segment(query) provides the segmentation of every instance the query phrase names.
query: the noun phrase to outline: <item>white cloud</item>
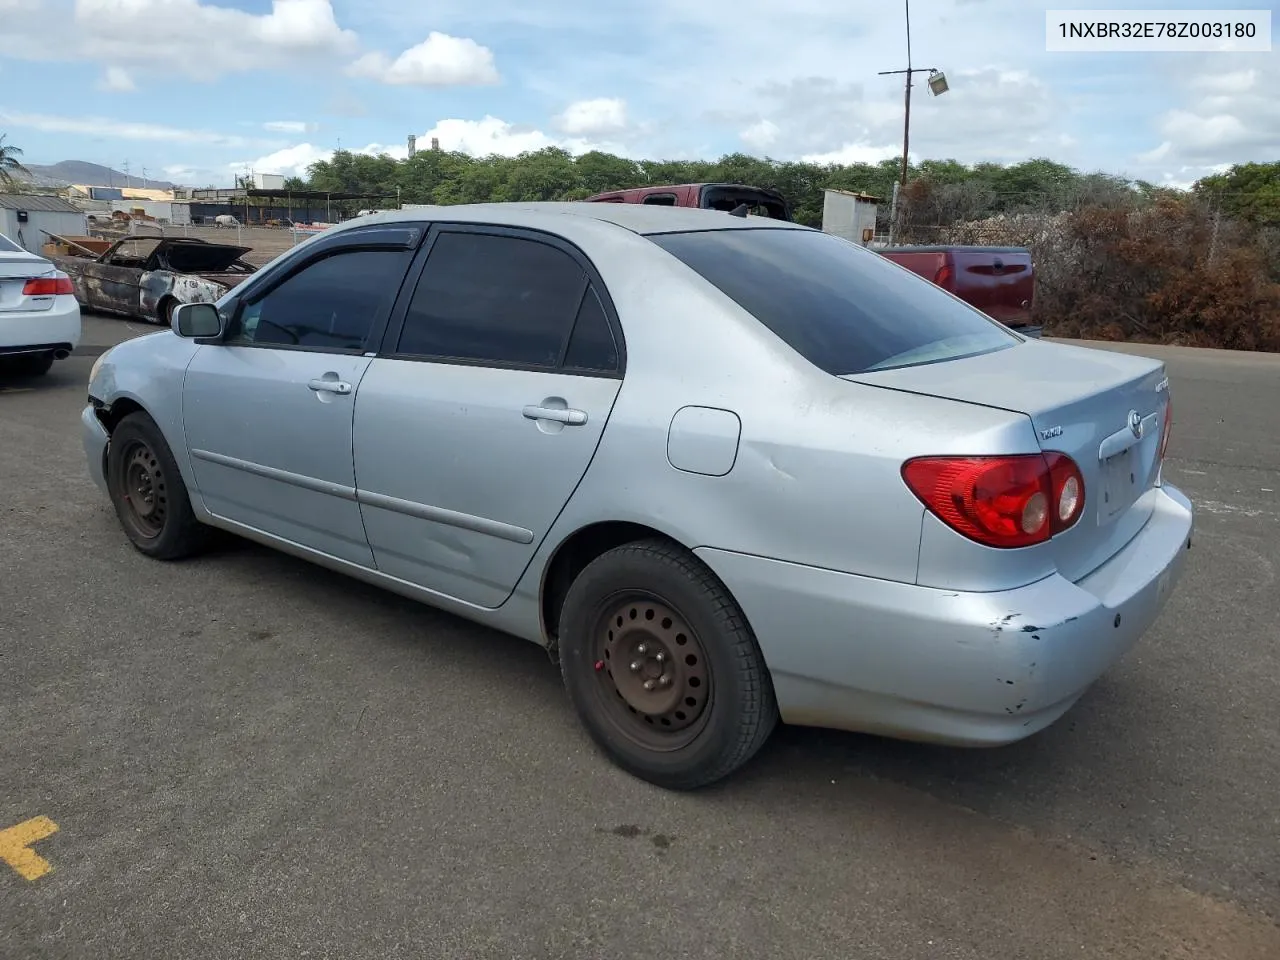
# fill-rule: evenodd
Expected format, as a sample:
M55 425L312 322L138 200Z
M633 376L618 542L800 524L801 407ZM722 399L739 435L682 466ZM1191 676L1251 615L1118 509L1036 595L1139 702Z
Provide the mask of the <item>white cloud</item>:
M317 124L300 121L276 120L262 123L262 128L269 131L283 133L300 134L314 131Z
M521 153L556 147L577 155L593 150L603 150L621 155L628 152L622 145L576 137L559 138L533 127L518 125L487 115L478 121L453 118L440 120L433 127L417 136L419 152L428 149L433 138L437 139L442 151L459 152L478 157L493 155L512 157ZM252 160L227 164L228 169L240 174L247 170L303 176L313 162L330 159L335 150L308 143L302 143L276 150ZM353 153L374 156L385 154L397 159L407 158L407 144L371 144L349 150Z
M136 90L136 86L131 75L125 69L115 66L111 66L106 68L102 77L97 84L98 89L110 92L132 92Z
M1226 61L1219 55L1209 54L1167 68L1166 81L1178 98L1177 104L1161 113L1151 126L1159 145L1136 156L1137 163L1161 166L1164 177L1180 180L1190 173L1201 177L1219 165L1280 156L1280 101L1273 92L1280 81L1280 65L1271 54L1236 54Z
M66 133L90 137L100 137L104 134L123 139L149 141L163 141L234 148L272 145L272 141L254 140L207 130L182 128L165 125L113 119L99 116L75 117L38 113L24 113L0 110L0 123L13 127L26 128L48 133Z
M777 124L767 119L761 119L740 132L739 137L748 147L762 151L777 142L781 132Z
M500 80L492 52L469 38L455 37L432 30L426 40L406 50L393 60L381 52L370 52L348 65L348 74L380 81L389 85L435 87L494 85Z
M626 102L619 98L596 98L572 102L555 120L557 128L570 135L595 135L621 132L626 128L628 123Z
M257 69L267 64L306 62L307 58L348 53L357 48L356 34L338 27L330 0L272 0L270 12L257 15L230 7L216 6L193 0L76 0L70 23L58 22L61 36L57 49L44 54L61 59L68 51L112 62L175 69L202 80L214 79L221 73Z
M534 151L552 146L564 145L538 129L522 128L487 114L483 119L476 121L457 119L440 120L417 141L429 144L433 137L438 138L441 149L459 151L475 156L498 155L513 156L526 151Z
M901 155L900 146L879 146L863 143L848 143L834 150L821 153L804 154L801 158L804 162L823 165L836 164L842 165L863 164L876 164L885 159ZM911 158L916 159L913 153Z
M307 169L312 163L329 158L334 151L330 148L317 147L309 143L303 143L281 149L251 161L244 161L227 164L227 168L236 173L243 173L247 168L258 172L282 174L288 176L305 176Z

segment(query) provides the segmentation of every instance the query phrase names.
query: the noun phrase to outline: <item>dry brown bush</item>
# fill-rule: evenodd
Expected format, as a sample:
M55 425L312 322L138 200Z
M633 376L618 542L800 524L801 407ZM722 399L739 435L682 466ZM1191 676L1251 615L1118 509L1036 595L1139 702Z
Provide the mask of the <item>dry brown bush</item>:
M1149 200L1091 202L1088 197L1072 210L1055 213L1023 213L912 229L906 242L1011 245L1030 247L1036 266L1035 314L1050 335L1250 350L1280 351L1280 285L1277 281L1276 237L1220 217L1193 196L1168 195ZM931 198L931 216L961 205L942 204Z

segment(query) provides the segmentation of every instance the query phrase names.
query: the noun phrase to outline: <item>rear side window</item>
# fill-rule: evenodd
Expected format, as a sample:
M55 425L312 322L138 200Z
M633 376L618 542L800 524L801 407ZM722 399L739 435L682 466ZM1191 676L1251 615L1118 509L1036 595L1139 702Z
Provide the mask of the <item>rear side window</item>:
M813 364L831 374L844 375L946 360L993 351L1020 342L997 322L887 259L848 241L818 231L763 228L707 231L653 235L648 238L722 291Z
M579 313L587 283L586 273L571 256L550 244L511 236L466 232L442 232L433 244L408 309L396 351L401 354L537 367L556 367Z
M7 237L0 235L0 252L24 252L22 248L10 241Z
M589 286L585 292L567 348L563 366L569 370L582 370L604 372L616 372L619 365L617 345L606 315L594 288Z

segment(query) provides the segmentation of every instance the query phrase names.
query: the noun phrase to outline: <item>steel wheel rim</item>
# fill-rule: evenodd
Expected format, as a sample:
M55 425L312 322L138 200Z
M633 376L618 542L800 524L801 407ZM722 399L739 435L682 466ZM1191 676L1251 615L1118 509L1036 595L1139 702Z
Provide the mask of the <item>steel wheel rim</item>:
M120 475L120 492L131 524L139 534L148 539L158 537L163 530L168 511L167 484L158 459L149 446L141 441L132 441L123 453Z
M629 739L648 750L667 751L681 749L697 737L707 724L713 691L711 665L698 634L673 605L647 593L631 592L613 596L602 603L593 630L591 651L597 697L610 721Z

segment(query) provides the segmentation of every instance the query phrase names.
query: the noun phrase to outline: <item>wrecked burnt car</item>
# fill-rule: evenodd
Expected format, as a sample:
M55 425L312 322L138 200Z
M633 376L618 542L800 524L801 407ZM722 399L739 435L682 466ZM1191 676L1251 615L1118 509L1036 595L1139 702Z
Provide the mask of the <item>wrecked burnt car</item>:
M151 322L168 323L174 306L183 303L213 302L253 274L258 268L242 259L252 248L188 238L129 237L117 242L98 257L69 255L50 258L57 266L71 277L77 299L84 308L138 318Z

